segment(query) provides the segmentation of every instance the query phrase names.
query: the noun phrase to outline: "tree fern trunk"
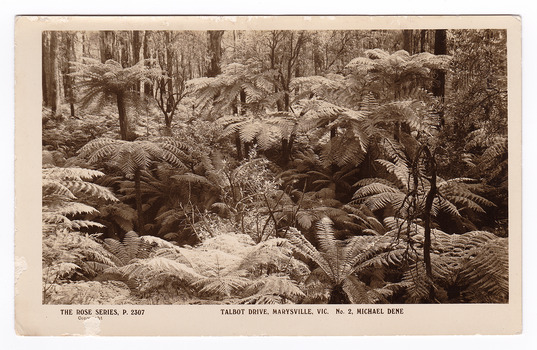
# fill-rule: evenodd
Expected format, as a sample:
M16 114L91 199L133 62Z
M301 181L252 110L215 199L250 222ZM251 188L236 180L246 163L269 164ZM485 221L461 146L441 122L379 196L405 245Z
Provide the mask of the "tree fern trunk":
M251 144L251 142L244 142L244 157L248 158L249 156Z
M243 157L241 146L241 142L239 133L237 132L235 136L235 142L237 153L237 159L242 161Z
M137 233L140 235L144 234L143 233L143 226L144 228L143 219L142 204L141 181L141 172L138 168L135 172L134 176L135 188L136 203L137 217Z
M351 303L349 298L346 293L343 289L342 285L336 285L336 286L332 288L329 299L328 304L349 304Z
M282 140L282 165L284 166L290 161L292 152L292 149L294 141L294 135L292 134L288 140L284 138Z

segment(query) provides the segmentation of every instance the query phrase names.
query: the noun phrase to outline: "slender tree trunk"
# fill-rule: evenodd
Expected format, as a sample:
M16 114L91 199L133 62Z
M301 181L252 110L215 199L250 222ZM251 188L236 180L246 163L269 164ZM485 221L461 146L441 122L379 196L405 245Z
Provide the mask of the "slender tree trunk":
M136 201L137 219L137 233L142 236L144 229L143 217L142 204L141 179L141 170L137 168L134 174L135 190Z
M100 48L101 62L104 63L108 60L112 59L113 61L114 57L115 35L114 31L103 31L99 33L100 35Z
M207 77L214 77L221 73L221 65L220 67L222 53L221 42L224 31L221 30L217 31L208 31L208 54L210 58L209 65L207 69Z
M411 56L413 54L412 49L412 38L413 30L403 30L403 50L407 51Z
M130 38L132 34L132 32L126 32L126 37L121 36L119 39L120 45L119 51L121 55L120 62L123 68L129 67L133 65L132 60L133 62L131 49L132 43L131 45L132 40Z
M288 150L289 152L289 140L285 138L282 138L281 141L281 153L282 151L281 164L282 166L288 163L289 157Z
M56 118L61 118L61 85L60 81L59 60L59 53L57 32L51 30L50 45L50 54L52 87L53 95L51 106L53 116Z
M435 30L435 40L434 55L443 55L447 54L447 43L446 30L445 29L441 30ZM436 70L436 80L433 86L433 96L444 97L445 91L445 72L441 70Z
M149 42L151 35L151 31L146 31L144 32L143 51L143 55L144 59L148 60L151 59L151 55L149 47ZM151 84L145 82L143 90L146 95L152 95L152 89Z
M82 53L83 57L89 57L91 56L90 51L90 41L87 34L83 33L82 36Z
M443 103L445 95L445 85L446 75L445 71L441 70L434 70L435 77L435 81L433 82L432 91L433 95L439 98ZM435 30L435 40L434 55L443 55L447 54L447 42L446 29L440 30ZM439 113L441 120L441 125L444 126L444 111L442 108Z
M432 271L431 256L431 214L433 202L437 194L436 175L436 163L433 155L427 147L424 150L428 160L430 161L431 173L430 188L426 198L424 212L425 217L424 218L424 243L423 250L425 267L427 276L432 280L433 276ZM429 298L431 302L434 300L434 286L431 285Z
M42 92L43 102L44 106L51 107L50 88L50 64L49 60L50 56L50 44L49 36L50 38L49 32L42 31Z
M289 139L282 138L282 158L281 165L284 166L291 160L292 148L294 143L295 135L291 134L289 138Z
M425 52L426 50L425 46L426 40L426 34L427 30L421 30L420 33L420 52Z
M141 57L140 56L142 45L142 32L140 31L133 31L132 36L132 54L133 60L131 65L133 65L140 61Z
M175 104L174 96L173 73L173 57L172 42L170 36L170 32L166 30L165 34L166 44L166 69L168 77L167 78L167 99L166 112L167 116L166 121L166 127L171 129L172 119L174 114Z
M244 142L244 157L248 158L249 156L251 144L250 142Z
M65 68L65 87L64 87L66 98L70 105L71 118L75 116L75 85L74 78L69 75L71 72L71 62L76 62L75 43L75 33L69 31L66 35L66 46L68 54L68 61Z

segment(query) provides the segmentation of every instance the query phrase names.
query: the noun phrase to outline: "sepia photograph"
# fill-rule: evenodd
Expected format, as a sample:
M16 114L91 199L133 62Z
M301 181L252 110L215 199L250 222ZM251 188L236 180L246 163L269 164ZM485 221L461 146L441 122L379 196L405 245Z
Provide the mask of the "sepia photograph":
M43 31L43 303L69 304L127 303L132 304L245 304L504 303L508 302L507 99L506 30L436 30L234 31Z
M126 315L144 317L146 306L164 305L201 308L213 304L219 317L333 314L405 317L407 305L509 305L520 300L518 288L513 300L513 274L521 268L510 254L519 254L520 231L510 229L511 200L513 170L520 171L520 163L511 163L511 122L521 118L509 113L508 34L507 26L415 26L331 29L300 26L298 18L296 28L243 28L236 26L188 30L182 27L117 29L55 28L40 31L40 77L33 77L41 112L41 141L40 204L40 244L40 306L60 306L59 315L83 320Z

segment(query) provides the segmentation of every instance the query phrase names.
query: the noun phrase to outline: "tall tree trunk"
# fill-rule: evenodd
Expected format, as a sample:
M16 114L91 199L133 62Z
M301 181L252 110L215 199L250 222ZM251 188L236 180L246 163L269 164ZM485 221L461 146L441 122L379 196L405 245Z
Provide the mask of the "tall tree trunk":
M91 57L90 48L90 40L87 34L83 32L82 37L82 53L83 57Z
M75 32L67 32L65 34L67 53L68 51L68 61L65 68L64 72L65 82L64 88L66 100L70 105L70 112L71 117L75 117L75 85L74 78L70 75L72 67L71 62L76 62L75 43Z
M140 61L141 59L140 55L142 46L142 32L140 31L133 31L132 36L132 55L133 59L132 64L133 65Z
M50 84L51 86L50 79L50 64L49 60L50 56L50 32L43 31L42 34L42 94L43 102L44 106L51 107L51 91Z
M413 30L403 30L403 50L407 51L411 56L413 54L412 45L412 38Z
M124 36L120 36L118 42L119 40L119 45L118 52L120 56L119 58L119 62L123 68L127 68L127 67L131 66L132 58L129 56L131 56L130 51L130 47L131 45L128 39L123 37ZM127 35L129 35L129 32L127 32Z
M141 180L141 171L140 169L136 169L134 174L135 192L136 199L137 221L137 232L139 235L143 235L144 228L143 217L142 203Z
M445 94L445 83L446 75L445 71L441 70L434 70L435 78L433 83L432 90L433 95L439 98L443 103ZM434 55L443 55L447 54L447 42L446 29L442 29L440 30L435 30L435 38ZM439 113L441 120L441 125L444 126L444 113L443 108Z
M143 51L143 56L145 60L147 60L151 59L151 55L149 47L149 42L152 32L150 31L146 31L144 32ZM151 84L147 83L145 83L143 88L143 92L147 95L152 95L152 88Z
M426 36L427 30L421 30L420 33L420 52L425 52L426 50L425 46L426 42Z
M104 63L108 60L115 58L114 52L115 40L115 33L112 31L101 31L99 39L100 39L100 48L101 62Z
M137 63L141 60L142 38L143 32L141 31L133 31L132 34L132 49L131 47L132 55L132 59L131 66L135 65ZM143 86L140 81L136 81L136 90L140 92L140 95L143 91Z
M124 92L117 92L116 96L116 100L118 109L120 128L120 135L122 140L127 140L130 138L129 131L129 125L126 107Z
M170 37L170 32L166 30L165 34L166 44L166 60L167 82L167 99L166 112L167 116L166 121L166 127L171 128L175 107L176 107L174 97L173 72L173 58L172 41Z
M52 94L51 107L53 116L57 118L61 117L61 85L60 80L59 61L58 32L54 31L51 31L50 44L50 58L51 66Z
M210 59L209 65L207 69L207 77L214 77L221 73L221 68L220 64L221 62L222 50L221 43L224 32L225 31L221 30L217 31L207 31L208 39L208 54Z

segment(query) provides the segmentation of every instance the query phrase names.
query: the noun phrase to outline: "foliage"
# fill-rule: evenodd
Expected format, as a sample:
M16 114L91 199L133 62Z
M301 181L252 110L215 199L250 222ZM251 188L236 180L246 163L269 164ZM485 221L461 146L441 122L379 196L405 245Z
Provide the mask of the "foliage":
M82 219L73 219L73 217L82 214L89 214L93 213L97 210L91 206L81 202L78 200L87 198L100 199L107 201L116 201L118 200L108 188L87 181L105 175L101 172L89 169L77 168L64 168L52 167L42 169L42 191L44 232L48 232L58 229L64 228L72 230L77 230L93 226L102 227L99 223Z
M85 203L93 201L119 201L109 189L88 181L105 174L98 171L80 168L64 168L52 167L42 169L42 186L43 190L42 203L43 235L43 251L42 255L43 271L43 299L45 303L54 302L54 295L56 289L72 280L93 278L97 275L107 266L113 264L112 257L97 241L95 236L77 232L82 229L102 228L103 226L97 222L85 219L84 215L95 213L97 209Z
M141 172L148 169L155 160L167 162L177 167L186 168L186 165L182 162L190 157L181 149L185 149L184 145L171 138L165 138L159 142L154 142L143 140L129 141L101 138L103 139L96 139L87 144L79 150L79 157L88 159L89 164L99 162L105 159L109 161L111 165L119 169L124 176L129 179L134 179L136 196L137 224L138 231L144 230L143 217L141 181Z
M116 281L107 281L103 282L93 281L81 281L58 285L55 285L50 292L48 303L62 305L107 305L111 304L115 305L132 304L133 300L130 294L130 290L123 283Z
M89 163L95 163L103 160L107 160L120 169L123 174L128 178L132 178L136 171L144 170L150 167L152 160L160 160L168 162L178 167L186 167L183 162L188 157L183 150L185 149L183 145L175 140L167 138L162 139L162 141L157 143L145 140L130 141L103 138L92 141L79 150L79 156L87 159Z
M43 112L43 299L45 303L254 304L319 303L504 303L508 301L508 175L506 35L503 30L446 30L450 55L432 55L432 31L421 30L408 46L407 31L272 31L219 31L217 36L201 32L151 31L78 32L60 36L59 65L71 118L59 120L57 107L52 114L52 86L47 86ZM51 66L51 51L44 42L45 66ZM46 70L44 86L54 80ZM78 52L97 58L77 58ZM121 140L115 139L119 125Z
M141 82L148 81L152 78L160 77L162 73L159 69L151 68L152 62L144 60L140 61L131 67L123 68L121 64L113 60L108 60L103 63L97 60L89 58L83 58L81 62L70 62L74 67L74 72L72 76L78 79L78 86L82 92L81 102L83 106L93 102L101 104L102 99L106 98L108 93L116 95L126 92L132 86L134 82L141 81Z
M113 60L108 60L104 63L94 59L89 58L85 58L80 62L72 62L74 67L74 71L71 75L77 82L78 87L81 91L81 104L83 108L93 103L103 107L105 98L112 97L116 99L119 116L120 132L121 138L124 140L135 138L128 119L126 102L129 89L133 87L137 82L148 83L152 80L162 75L161 70L156 68L149 68L151 61L142 60L131 67L123 68L121 64Z
M137 292L143 295L151 295L170 288L178 295L178 290L188 294L193 293L199 297L211 300L218 300L234 298L244 298L244 303L270 303L271 298L297 301L304 295L298 288L296 280L291 280L288 276L303 278L309 271L305 265L292 257L292 251L285 239L272 239L256 245L248 235L233 234L221 235L207 240L196 248L181 248L160 238L149 236L140 237L133 232L128 234L122 243L109 238L105 242L105 246L113 255L114 266L103 271L103 278L120 280L135 288Z
M291 229L288 233L288 236L295 249L304 256L312 260L319 267L310 274L310 283L316 283L323 282L328 283L330 292L328 302L337 304L352 303L370 303L370 299L367 292L366 285L354 276L359 260L362 254L366 253L367 244L362 238L367 236L353 238L346 242L338 240L334 237L334 233L331 221L327 218L323 218L317 225L317 235L320 250L317 249L301 235L299 231Z
M392 143L386 142L390 145L384 149L390 151L391 160L383 159L375 160L385 168L387 178L364 178L353 185L358 187L353 196L354 201L363 203L373 211L377 211L388 207L395 211L395 216L402 218L418 218L425 209L426 197L431 187L430 182L424 174L425 166L421 161L416 164L415 160L409 160L401 150ZM475 193L483 190L481 184L476 184L474 180L467 178L457 178L445 180L441 178L436 178L437 194L432 203L431 213L435 218L443 212L456 218L460 217L463 210L470 210L485 213L484 207L493 207L494 203Z

